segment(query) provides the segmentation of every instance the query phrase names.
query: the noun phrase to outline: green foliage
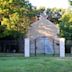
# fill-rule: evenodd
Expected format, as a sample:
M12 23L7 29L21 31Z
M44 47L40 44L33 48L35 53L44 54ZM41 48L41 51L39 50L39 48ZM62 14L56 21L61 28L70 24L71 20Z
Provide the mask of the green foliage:
M64 14L61 19L60 26L60 35L61 37L65 37L67 39L72 39L72 12L71 11L64 13Z
M72 5L72 0L69 0L69 4Z
M48 8L46 11L47 16L48 14L48 19L56 24L60 23L59 22L59 18L60 19L62 15L65 11L64 9L54 8Z
M3 37L4 37L4 32L6 29L7 28L3 25L0 25L0 38Z
M28 1L22 0L0 0L0 19L1 23L0 31L2 28L1 27L4 26L5 26L5 30L4 31L0 33L0 35L3 35L1 36L0 37L8 36L13 34L13 35L17 32L18 34L19 32L25 35L27 31L30 24L30 19L32 16L32 14L31 14L33 10L32 7L32 6ZM12 33L13 31L14 33L14 34Z
M37 10L41 13L45 11L45 7L41 7Z

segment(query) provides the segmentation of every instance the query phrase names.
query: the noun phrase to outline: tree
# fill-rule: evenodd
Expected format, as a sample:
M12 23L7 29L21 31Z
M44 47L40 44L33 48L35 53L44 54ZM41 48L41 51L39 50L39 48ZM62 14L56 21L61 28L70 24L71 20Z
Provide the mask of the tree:
M70 5L72 5L72 0L69 0Z
M1 34L0 37L2 37L11 36L11 35L15 37L19 35L16 35L16 33L20 35L20 34L24 34L22 35L26 34L26 33L31 22L30 20L32 16L31 12L33 11L32 6L28 1L22 0L0 0L0 19L1 23L0 30L1 32L0 33ZM4 28L1 27L5 27L4 29L2 32L1 29L2 29ZM31 13L31 17L30 15Z
M63 9L51 8L53 9L49 8L46 10L46 14L48 15L48 19L56 24L60 23L59 22L59 18L60 19L65 10Z
M70 11L69 11L65 13L64 14L61 19L61 21L59 25L60 25L60 35L61 37L65 37L67 39L71 39L72 41L72 12Z

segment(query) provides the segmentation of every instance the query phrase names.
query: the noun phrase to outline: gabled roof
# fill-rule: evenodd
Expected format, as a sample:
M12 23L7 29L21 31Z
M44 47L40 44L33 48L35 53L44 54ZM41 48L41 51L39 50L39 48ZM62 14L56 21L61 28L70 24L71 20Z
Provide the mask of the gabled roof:
M46 25L44 24L47 24L51 29L52 27L53 32L55 29L57 32L58 29L55 24L47 19L47 16L43 17L45 16L40 16L39 20L38 20L35 22L31 24L31 27L35 25L35 26L38 25L38 26L42 24Z
M28 37L34 37L35 38L40 36L44 36L55 37L53 36L57 37L58 31L58 29L55 24L48 20L46 16L40 16L39 20L31 24L31 28L30 26L28 33Z

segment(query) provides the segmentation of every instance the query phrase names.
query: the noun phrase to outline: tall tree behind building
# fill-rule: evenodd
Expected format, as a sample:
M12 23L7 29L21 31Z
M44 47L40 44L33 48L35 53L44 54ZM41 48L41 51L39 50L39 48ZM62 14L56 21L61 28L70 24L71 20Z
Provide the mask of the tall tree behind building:
M31 20L30 20L32 16L33 18L32 13L33 15L32 11L33 11L31 3L27 2L29 1L23 0L0 0L0 23L1 21L0 28L0 38L8 36L11 36L16 37L20 35L21 34L25 35L31 22Z

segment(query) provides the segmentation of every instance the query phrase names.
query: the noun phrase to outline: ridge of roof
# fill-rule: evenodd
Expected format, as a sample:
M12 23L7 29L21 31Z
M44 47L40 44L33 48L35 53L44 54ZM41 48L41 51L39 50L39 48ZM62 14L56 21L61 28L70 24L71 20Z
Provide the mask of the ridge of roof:
M44 16L40 16L39 20L36 21L31 24L32 25L37 23L37 24L41 22L42 23L46 22L47 25L47 23L55 26L56 26L56 25L45 17Z

